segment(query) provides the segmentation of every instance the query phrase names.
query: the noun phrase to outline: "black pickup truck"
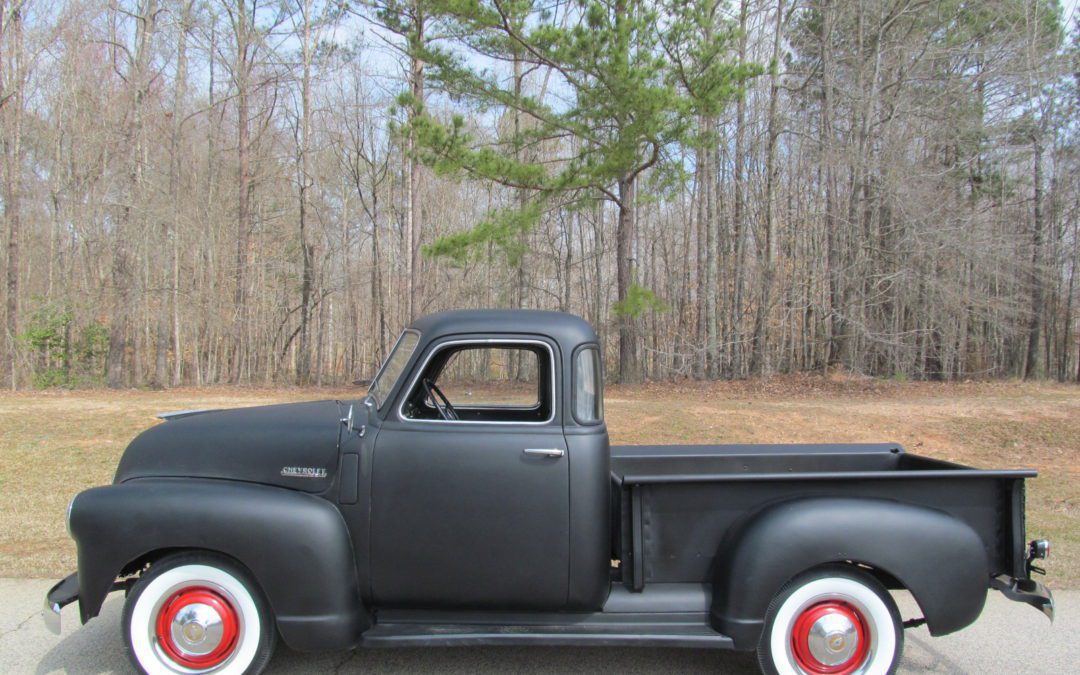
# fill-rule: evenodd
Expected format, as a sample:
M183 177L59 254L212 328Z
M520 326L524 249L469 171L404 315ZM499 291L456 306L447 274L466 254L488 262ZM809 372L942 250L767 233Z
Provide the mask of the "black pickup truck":
M909 454L896 444L822 445L610 446L603 413L601 354L597 335L585 321L571 315L535 311L454 311L424 317L404 331L363 399L174 413L130 442L111 485L80 492L68 507L68 528L78 547L78 570L47 593L44 618L58 633L61 607L78 600L83 623L97 615L108 592L125 592L122 632L134 666L147 673L257 673L266 666L278 637L295 650L336 650L374 646L522 645L640 645L755 650L764 672L817 674L890 673L901 659L904 627L925 623L933 636L960 630L978 618L990 588L1053 615L1052 595L1030 576L1049 549L1046 541L1026 541L1023 484L1035 471L975 469ZM905 588L914 596L922 616L903 621L888 590Z

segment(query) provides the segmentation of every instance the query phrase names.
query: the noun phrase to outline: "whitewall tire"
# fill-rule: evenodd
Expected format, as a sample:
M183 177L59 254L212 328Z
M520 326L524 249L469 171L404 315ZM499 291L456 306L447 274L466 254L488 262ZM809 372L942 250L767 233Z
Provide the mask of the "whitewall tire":
M208 673L224 675L239 675L260 673L268 663L276 641L276 628L267 604L260 590L245 570L223 557L197 554L179 554L154 563L133 586L124 606L122 628L130 659L137 669L149 675Z
M781 675L892 675L899 664L903 646L903 627L895 602L879 581L866 572L849 566L833 565L803 574L784 587L770 604L758 649L758 659L763 672Z

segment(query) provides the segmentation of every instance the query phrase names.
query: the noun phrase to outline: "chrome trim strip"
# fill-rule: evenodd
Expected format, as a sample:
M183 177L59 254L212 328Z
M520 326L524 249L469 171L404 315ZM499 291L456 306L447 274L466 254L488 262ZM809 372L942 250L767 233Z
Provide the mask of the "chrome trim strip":
M523 451L526 455L550 458L559 458L565 456L565 451L560 448L527 448Z
M65 517L65 524L67 532L70 537L74 538L71 525L71 521L72 511L76 500L79 494L76 494L70 501L67 507Z
M556 393L556 377L554 352L550 344L544 341L535 339L514 339L477 338L447 341L437 345L427 356L417 369L409 385L404 391L404 395L396 410L398 420L405 423L446 424L542 426L550 424L554 420L557 406ZM520 344L538 345L547 350L549 356L550 374L551 411L549 417L543 421L491 421L459 420L453 421L441 420L426 420L409 418L403 414L403 406L409 394L414 388L433 357L447 347L469 344L485 345Z
M41 614L43 621L48 629L55 634L59 635L61 626L61 612L62 608L79 600L78 575L74 573L69 575L52 586L46 593ZM120 582L116 582L110 590L116 590Z
M991 578L989 588L1002 592L1008 599L1028 604L1039 610L1053 623L1055 616L1055 603L1051 591L1042 584L1030 579L1018 579L1003 575Z
M525 411L536 410L540 408L540 402L532 405L515 405L507 404L503 405L499 404L485 405L455 405L455 410L508 410Z
M162 420L168 421L220 410L221 409L193 409L189 410L184 410L159 413L155 417Z

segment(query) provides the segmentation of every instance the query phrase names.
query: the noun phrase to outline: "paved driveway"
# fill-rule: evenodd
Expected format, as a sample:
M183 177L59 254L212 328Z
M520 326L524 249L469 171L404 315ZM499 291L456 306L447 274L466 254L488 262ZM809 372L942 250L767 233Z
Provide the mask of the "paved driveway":
M753 655L712 651L665 649L535 648L378 649L319 655L296 654L280 646L268 672L280 675L298 673L510 673L548 672L635 673L683 672L717 675L757 672ZM991 593L984 614L973 627L944 638L930 638L924 627L906 632L905 659L900 673L968 673L974 675L1005 673L1080 673L1080 591L1055 592L1058 609L1057 622L1052 625L1037 611ZM38 614L50 581L0 579L0 673L130 673L118 627L123 598L118 594L111 596L99 617L80 628L75 607L65 608L63 636L55 637L46 630ZM899 596L903 616L913 616L910 598Z

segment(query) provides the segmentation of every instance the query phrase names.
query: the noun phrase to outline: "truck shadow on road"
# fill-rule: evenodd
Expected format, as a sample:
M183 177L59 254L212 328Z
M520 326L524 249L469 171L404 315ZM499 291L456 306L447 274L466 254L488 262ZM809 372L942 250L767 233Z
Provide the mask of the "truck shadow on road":
M633 649L522 647L359 649L355 651L311 654L295 652L280 643L266 675L283 675L303 673L487 673L594 673L617 672L621 674L674 672L731 675L758 672L755 654L749 653L686 649ZM64 634L42 658L36 667L36 675L59 672L80 675L134 672L126 656L120 629L123 598L116 594L105 603L99 616L84 626L79 626L76 613L66 614ZM965 669L936 648L928 637L910 630L906 637L905 661L899 672L925 672L962 673Z
M266 675L282 675L294 673L463 673L637 673L653 675L657 673L707 673L711 675L733 675L759 672L754 654L710 650L633 648L629 649L552 647L393 648L361 649L350 652L320 655L302 654L280 646Z
M908 631L905 636L905 644L904 661L899 672L942 673L946 673L960 675L969 671L960 664L943 653L923 628L919 633Z
M77 611L65 610L63 635L42 658L36 668L36 675L59 672L75 675L88 675L106 672L121 673L131 672L132 668L126 656L120 629L120 618L123 606L123 598L116 594L106 602L98 617L84 625L79 625Z
M359 649L355 651L311 654L294 652L280 643L266 674L271 675L306 673L528 673L650 673L670 672L730 675L758 672L754 654L710 650L525 647ZM36 667L36 675L59 672L80 675L134 672L126 656L120 628L123 599L118 593L105 603L99 616L84 626L79 626L76 613L65 613L64 634L42 658Z

